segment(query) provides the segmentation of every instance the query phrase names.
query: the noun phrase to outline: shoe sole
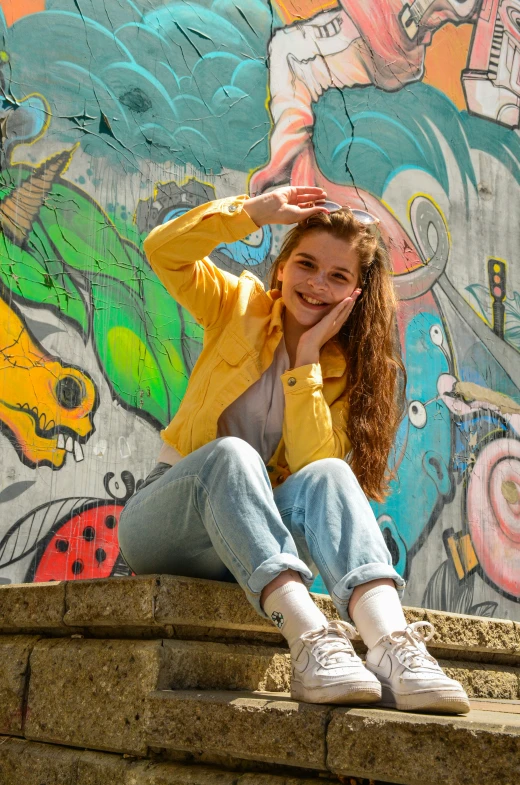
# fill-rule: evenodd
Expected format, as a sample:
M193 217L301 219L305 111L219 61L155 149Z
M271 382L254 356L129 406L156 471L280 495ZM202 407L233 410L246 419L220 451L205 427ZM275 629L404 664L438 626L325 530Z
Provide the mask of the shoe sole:
M382 685L382 697L380 705L385 707L397 709L401 711L419 711L432 713L453 714L467 714L470 710L470 706L469 701L465 694L459 692L447 690L434 690L421 692L408 695L403 695L395 694L390 688Z
M316 688L306 688L300 684L291 684L291 697L295 700L309 703L328 704L346 704L350 705L372 703L380 702L381 696L381 690L378 684L368 683L359 683L355 685L346 685L345 683Z

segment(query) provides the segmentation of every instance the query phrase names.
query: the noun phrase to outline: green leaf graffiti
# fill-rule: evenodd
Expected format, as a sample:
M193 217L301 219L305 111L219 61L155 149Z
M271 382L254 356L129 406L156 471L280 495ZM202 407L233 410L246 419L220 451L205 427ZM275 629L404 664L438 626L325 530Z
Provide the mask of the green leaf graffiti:
M4 233L0 233L0 281L18 301L48 307L83 334L85 341L91 339L103 371L117 399L124 405L138 412L163 428L175 413L184 394L190 370L200 350L202 339L201 330L168 294L149 266L139 248L121 235L107 214L80 189L59 177L46 196L28 235L22 245L16 244ZM3 172L0 184L0 199L7 197L32 171L29 167L19 165Z

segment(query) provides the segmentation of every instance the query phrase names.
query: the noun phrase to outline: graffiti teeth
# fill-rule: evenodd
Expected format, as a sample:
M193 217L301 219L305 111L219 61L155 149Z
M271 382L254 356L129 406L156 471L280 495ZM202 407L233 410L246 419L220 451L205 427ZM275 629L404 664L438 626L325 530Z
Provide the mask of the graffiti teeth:
M65 446L66 451L70 453L72 453L74 449L74 443L73 438L69 436L66 441Z
M59 433L57 443L57 447L60 449L65 449L65 441L64 437L62 433Z
M84 456L82 448L80 444L76 441L75 443L74 441L74 457L76 462L81 462L84 458Z

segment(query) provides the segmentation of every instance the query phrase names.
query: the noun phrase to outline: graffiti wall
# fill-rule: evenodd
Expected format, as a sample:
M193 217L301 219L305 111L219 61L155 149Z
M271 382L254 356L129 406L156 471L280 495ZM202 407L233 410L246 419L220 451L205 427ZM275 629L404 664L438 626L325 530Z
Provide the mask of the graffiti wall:
M369 210L380 218L381 235L390 255L400 301L399 331L408 374L408 407L391 460L397 472L387 501L373 506L396 567L408 580L406 604L520 619L520 227L520 2L513 0L395 0L117 0L0 0L0 309L0 582L76 579L128 574L117 549L117 521L124 505L153 466L160 443L159 432L175 413L201 346L201 328L166 293L143 257L142 240L152 228L209 199L244 192L255 194L281 183L324 185L331 199ZM247 268L264 280L283 235L275 226L213 253L215 263L236 274Z

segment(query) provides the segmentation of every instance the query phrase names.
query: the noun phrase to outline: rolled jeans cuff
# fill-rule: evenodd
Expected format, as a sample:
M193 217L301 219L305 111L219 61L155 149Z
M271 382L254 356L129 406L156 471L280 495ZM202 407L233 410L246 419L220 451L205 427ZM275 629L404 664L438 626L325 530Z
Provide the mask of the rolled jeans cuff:
M265 587L281 573L289 569L298 572L307 588L310 588L314 580L313 574L307 565L300 559L292 554L281 553L270 557L262 562L253 572L244 588L248 599L260 615L265 618L268 618L261 606L260 599L262 591Z
M347 621L352 621L348 613L348 605L354 589L358 586L374 580L389 579L394 581L400 598L401 598L406 584L405 580L398 574L392 566L382 563L368 563L355 568L338 581L334 587L332 594L332 599L336 607L341 618Z

